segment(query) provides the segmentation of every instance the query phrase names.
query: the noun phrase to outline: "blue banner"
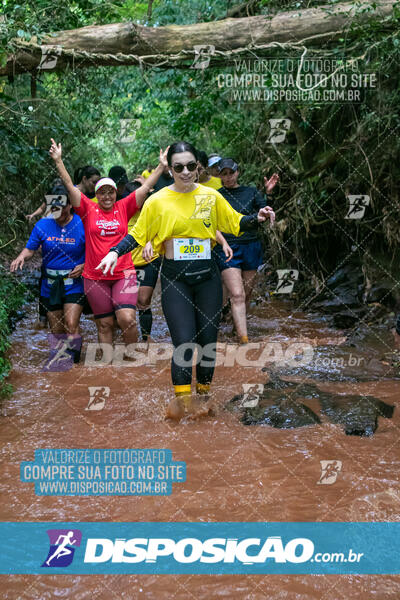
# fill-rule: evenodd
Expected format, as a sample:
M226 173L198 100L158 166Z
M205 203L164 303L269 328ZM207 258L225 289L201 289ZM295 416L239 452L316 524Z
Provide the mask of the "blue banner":
M245 574L400 574L400 523L277 523L255 522L186 523L182 522L114 523L95 522L69 523L40 522L28 523L4 523L0 524L1 574Z

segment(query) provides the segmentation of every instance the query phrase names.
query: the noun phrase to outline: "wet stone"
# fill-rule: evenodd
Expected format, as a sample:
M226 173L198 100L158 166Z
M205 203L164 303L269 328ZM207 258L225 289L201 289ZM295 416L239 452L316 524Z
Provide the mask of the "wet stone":
M322 413L326 415L331 422L344 426L346 435L370 436L373 435L378 427L378 417L392 418L395 407L371 396L359 396L355 395L339 396L333 396L325 394L320 397L322 409Z
M260 415L263 424L269 425L276 428L287 429L313 425L321 422L319 417L308 407L289 398L284 397L278 403L268 407L263 406L263 401L258 409L247 409L242 421L247 425L259 423Z
M240 411L242 422L247 425L268 425L276 428L287 429L307 426L321 423L320 416L303 402L307 400L318 401L321 409L321 414L331 422L343 426L346 435L371 436L377 430L379 417L388 418L393 417L394 407L372 396L346 395L333 394L322 390L312 383L296 383L283 380L275 372L266 383L261 394L238 394L231 399L226 408Z

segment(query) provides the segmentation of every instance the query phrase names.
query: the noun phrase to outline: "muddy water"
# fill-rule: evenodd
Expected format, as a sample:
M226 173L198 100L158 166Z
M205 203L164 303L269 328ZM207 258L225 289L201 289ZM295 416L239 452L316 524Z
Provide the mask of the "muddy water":
M269 375L258 367L218 366L212 388L217 407L216 416L177 425L164 421L164 412L171 393L169 366L167 362L136 368L132 366L89 368L80 363L67 372L43 374L40 369L46 357L46 331L35 329L35 309L33 305L13 334L11 382L15 389L15 395L3 402L0 427L2 496L0 515L2 521L375 521L398 521L400 513L400 494L398 484L400 465L399 438L400 412L398 406L392 419L380 419L378 431L372 438L345 436L343 428L326 421L306 428L283 430L260 426L246 427L239 420L239 413L224 410L225 403L242 390L242 383L265 383ZM66 598L106 600L111 598L200 599L225 598L331 600L353 598L400 599L400 576L185 576L2 576L2 598ZM35 448L170 448L175 459L187 462L187 482L175 485L171 497L112 497L72 498L35 496L32 484L19 482L19 463L24 460L33 460ZM372 395L394 405L398 404L400 379L380 358L391 348L390 337L380 330L363 346L346 345L343 332L330 329L321 318L290 310L290 306L275 301L263 307L255 307L249 319L251 340L278 341L285 345L294 340L308 340L314 347L314 361L310 366L293 369L277 368L280 376L296 381L318 381L318 387L334 393ZM85 411L89 399L88 386L109 386L110 394L103 411ZM317 485L321 475L320 460L342 460L342 469L333 485ZM156 298L154 336L155 341L169 341L168 333ZM81 323L85 342L96 340L94 323L86 317ZM352 353L353 359L346 368L329 364L331 357L348 358ZM220 342L232 342L225 324ZM366 359L353 367L354 357Z

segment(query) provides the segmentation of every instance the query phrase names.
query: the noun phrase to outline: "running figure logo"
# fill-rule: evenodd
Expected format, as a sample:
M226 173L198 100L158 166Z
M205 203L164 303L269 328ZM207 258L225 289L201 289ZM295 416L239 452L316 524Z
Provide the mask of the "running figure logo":
M60 56L62 52L62 46L57 46L41 45L42 54L41 61L37 68L39 70L50 70L54 69L56 65L58 60L58 56Z
M195 54L194 61L191 66L191 68L200 69L206 69L209 65L211 56L215 54L215 46L211 45L195 45L194 48Z
M338 475L341 470L342 466L342 462L337 460L320 460L321 468L321 475L319 480L316 484L325 484L329 485L335 483Z
M269 119L270 128L270 132L268 137L267 142L274 144L283 142L285 140L287 132L290 130L291 120L286 118L281 119Z
M82 339L80 335L56 334L49 334L48 337L50 348L50 356L42 368L42 372L46 371L57 372L66 371L71 369L74 363L79 361L80 352L82 343Z
M367 195L348 195L347 197L349 201L349 208L347 213L344 219L360 219L364 216L366 208L370 202L370 197Z
M128 269L124 270L124 282L123 286L121 290L121 294L136 294L139 288L138 288L136 271L133 267L133 269Z
M49 551L47 557L41 567L52 567L57 568L69 566L73 560L75 548L80 546L82 538L82 534L80 530L56 529L46 531L49 537L50 545Z
M243 395L242 399L240 403L240 407L247 408L254 408L258 406L260 396L261 396L264 390L264 384L251 383L249 384L242 384L243 390Z
M120 143L129 143L134 142L136 138L136 134L137 130L141 127L141 119L120 119Z
M274 293L284 293L288 294L292 292L294 285L297 280L299 275L298 270L283 269L281 270L277 270L278 279L278 283Z
M53 195L47 194L45 196L46 208L44 213L43 218L48 218L57 219L61 216L62 210L67 204L67 196L63 195Z
M89 386L88 389L90 397L88 404L85 410L89 410L98 411L103 409L105 405L106 401L110 394L110 387L105 387Z

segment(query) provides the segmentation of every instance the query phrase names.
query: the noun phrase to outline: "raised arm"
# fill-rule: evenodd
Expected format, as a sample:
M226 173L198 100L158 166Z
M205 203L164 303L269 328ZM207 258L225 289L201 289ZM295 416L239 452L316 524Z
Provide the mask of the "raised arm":
M240 221L240 231L243 232L247 231L251 231L257 228L260 223L264 222L269 219L271 228L273 226L275 219L275 213L271 207L266 206L257 211L259 212L252 215L243 216Z
M141 187L136 190L136 203L139 208L142 206L147 196L156 183L163 172L164 168L168 166L167 159L168 146L164 152L160 148L159 163L157 167L149 176L144 182Z
M264 182L265 190L267 195L271 193L275 186L279 181L279 175L278 173L274 173L269 180L267 177L264 177Z
M79 189L75 187L69 174L66 169L64 164L62 160L62 148L61 143L57 144L54 139L50 138L52 143L49 152L56 165L59 174L68 192L69 196L72 206L79 207L81 200L81 193Z
M263 207L253 214L245 216L235 210L219 192L216 192L217 224L218 229L237 236L242 232L251 231L257 228L259 223L261 223L269 219L272 227L275 219L275 214L272 208L268 206Z

